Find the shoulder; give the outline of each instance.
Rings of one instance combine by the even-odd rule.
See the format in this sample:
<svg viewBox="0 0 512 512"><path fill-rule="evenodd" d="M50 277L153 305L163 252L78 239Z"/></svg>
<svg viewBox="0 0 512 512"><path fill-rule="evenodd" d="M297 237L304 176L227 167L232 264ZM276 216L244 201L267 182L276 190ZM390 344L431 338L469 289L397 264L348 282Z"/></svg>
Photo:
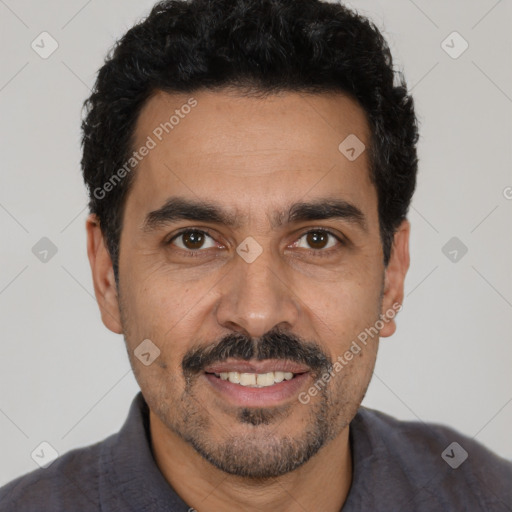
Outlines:
<svg viewBox="0 0 512 512"><path fill-rule="evenodd" d="M48 510L55 512L74 510L94 510L99 508L98 482L101 471L101 453L111 438L107 439L87 447L72 450L59 457L49 467L37 469L12 481L0 488L0 512L14 511L25 512Z"/></svg>
<svg viewBox="0 0 512 512"><path fill-rule="evenodd" d="M404 483L405 480L416 489L433 490L438 494L440 503L471 503L486 507L494 507L512 504L512 462L508 461L489 450L476 440L443 425L418 421L403 421L378 411L361 407L351 425L359 437L364 436L373 453L374 462L381 464L386 460L386 469ZM488 510L500 510L500 508L488 508Z"/></svg>

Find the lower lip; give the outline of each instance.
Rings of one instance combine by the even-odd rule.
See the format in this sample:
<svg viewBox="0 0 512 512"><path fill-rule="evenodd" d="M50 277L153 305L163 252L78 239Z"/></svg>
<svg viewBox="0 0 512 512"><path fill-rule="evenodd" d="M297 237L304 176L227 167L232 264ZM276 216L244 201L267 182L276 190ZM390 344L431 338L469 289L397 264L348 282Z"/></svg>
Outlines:
<svg viewBox="0 0 512 512"><path fill-rule="evenodd" d="M308 373L296 375L293 379L284 381L265 387L248 387L232 383L227 380L223 380L213 374L203 374L215 390L221 394L224 399L227 399L235 405L253 407L265 407L277 405L293 398L297 398L301 388L305 385L309 377Z"/></svg>

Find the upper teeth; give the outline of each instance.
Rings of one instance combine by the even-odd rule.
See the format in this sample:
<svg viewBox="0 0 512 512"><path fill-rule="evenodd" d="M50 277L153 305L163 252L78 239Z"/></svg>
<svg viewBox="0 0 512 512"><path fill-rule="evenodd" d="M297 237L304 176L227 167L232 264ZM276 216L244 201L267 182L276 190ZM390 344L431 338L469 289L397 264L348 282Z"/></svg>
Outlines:
<svg viewBox="0 0 512 512"><path fill-rule="evenodd" d="M284 380L291 380L294 374L291 372L285 372L277 371L275 372L270 372L261 374L232 372L223 372L217 375L223 380L228 380L232 383L239 384L243 386L256 387L261 387L270 386L276 383L282 382Z"/></svg>

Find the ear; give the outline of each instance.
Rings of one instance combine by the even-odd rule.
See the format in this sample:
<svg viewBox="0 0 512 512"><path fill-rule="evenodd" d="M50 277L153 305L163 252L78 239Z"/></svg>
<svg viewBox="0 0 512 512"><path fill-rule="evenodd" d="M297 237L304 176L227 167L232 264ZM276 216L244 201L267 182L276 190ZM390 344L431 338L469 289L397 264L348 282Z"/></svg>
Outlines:
<svg viewBox="0 0 512 512"><path fill-rule="evenodd" d="M383 294L381 315L388 313L384 322L384 326L380 332L380 337L387 337L392 335L396 331L395 315L401 308L404 296L404 285L405 277L409 267L410 261L409 246L410 224L408 220L403 220L395 233L388 265L385 270L385 278Z"/></svg>
<svg viewBox="0 0 512 512"><path fill-rule="evenodd" d="M87 242L87 251L92 273L95 294L101 313L102 320L105 326L114 333L121 334L123 333L120 315L117 290L111 258L104 241L103 235L100 228L99 220L95 214L90 214L86 220Z"/></svg>

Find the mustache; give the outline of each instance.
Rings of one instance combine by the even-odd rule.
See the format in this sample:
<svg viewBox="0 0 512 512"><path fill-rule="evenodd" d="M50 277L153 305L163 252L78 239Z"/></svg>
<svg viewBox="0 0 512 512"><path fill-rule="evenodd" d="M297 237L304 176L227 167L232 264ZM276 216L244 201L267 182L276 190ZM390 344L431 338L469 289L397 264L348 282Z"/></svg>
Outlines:
<svg viewBox="0 0 512 512"><path fill-rule="evenodd" d="M272 359L281 359L307 365L314 373L328 371L332 366L332 362L328 354L326 354L316 342L306 341L299 337L279 330L272 330L258 339L249 337L241 333L232 333L225 336L217 342L201 347L194 347L186 353L182 362L182 368L185 375L191 375L203 372L206 367L212 364L226 361L231 358L243 360L255 359L259 360Z"/></svg>

